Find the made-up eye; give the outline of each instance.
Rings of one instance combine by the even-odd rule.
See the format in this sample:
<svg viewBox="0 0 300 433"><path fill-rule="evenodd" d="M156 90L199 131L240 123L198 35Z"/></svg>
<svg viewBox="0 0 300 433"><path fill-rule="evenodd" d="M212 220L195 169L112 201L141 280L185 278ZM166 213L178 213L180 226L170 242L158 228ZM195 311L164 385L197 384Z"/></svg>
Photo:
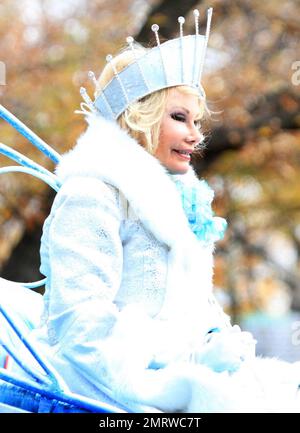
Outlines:
<svg viewBox="0 0 300 433"><path fill-rule="evenodd" d="M171 116L171 118L177 121L184 122L186 121L186 116L184 114L180 113L175 112L177 113L172 113Z"/></svg>

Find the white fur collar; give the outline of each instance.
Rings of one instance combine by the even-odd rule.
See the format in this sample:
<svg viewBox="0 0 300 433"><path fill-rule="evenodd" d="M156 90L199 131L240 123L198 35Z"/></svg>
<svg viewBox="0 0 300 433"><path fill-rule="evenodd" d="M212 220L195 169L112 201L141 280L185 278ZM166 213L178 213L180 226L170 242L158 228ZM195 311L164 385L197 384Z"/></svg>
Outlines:
<svg viewBox="0 0 300 433"><path fill-rule="evenodd" d="M78 140L77 145L63 157L55 172L63 183L69 176L86 176L99 178L121 190L131 205L135 213L149 230L161 241L172 247L176 238L178 244L178 238L193 240L194 236L190 229L175 185L165 169L157 159L144 150L141 146L116 124L98 116L89 117L89 127ZM190 173L183 175L189 183L195 176L191 167Z"/></svg>
<svg viewBox="0 0 300 433"><path fill-rule="evenodd" d="M86 176L98 178L118 188L128 200L136 215L150 232L160 241L170 247L168 262L170 267L164 304L159 314L161 318L170 320L174 323L181 323L181 328L187 328L187 335L191 335L199 330L199 323L205 315L206 304L203 300L211 290L212 263L211 248L202 248L190 227L182 206L181 199L174 182L163 166L124 131L115 124L100 117L91 117L86 131L79 139L75 148L64 155L56 170L58 176L62 182L72 176ZM189 172L181 177L182 181L190 184L198 181L191 167ZM199 315L199 306L204 310ZM185 320L178 320L181 315Z"/></svg>

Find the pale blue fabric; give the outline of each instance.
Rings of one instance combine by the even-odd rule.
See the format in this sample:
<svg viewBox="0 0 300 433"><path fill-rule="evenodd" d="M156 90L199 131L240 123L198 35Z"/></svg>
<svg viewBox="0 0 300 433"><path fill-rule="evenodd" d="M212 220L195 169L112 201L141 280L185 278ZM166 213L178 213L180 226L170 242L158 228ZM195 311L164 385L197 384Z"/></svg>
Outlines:
<svg viewBox="0 0 300 433"><path fill-rule="evenodd" d="M225 218L215 217L211 205L213 197L213 191L209 186L206 181L202 180L193 186L187 187L180 179L177 175L175 182L176 185L182 198L182 204L191 228L199 240L204 244L211 244L223 238L227 225Z"/></svg>

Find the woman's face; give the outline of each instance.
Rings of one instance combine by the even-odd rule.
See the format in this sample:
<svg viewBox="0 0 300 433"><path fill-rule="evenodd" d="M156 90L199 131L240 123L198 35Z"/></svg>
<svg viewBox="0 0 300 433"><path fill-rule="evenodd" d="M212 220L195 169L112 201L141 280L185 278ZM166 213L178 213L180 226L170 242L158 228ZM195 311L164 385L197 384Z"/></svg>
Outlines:
<svg viewBox="0 0 300 433"><path fill-rule="evenodd" d="M197 96L192 94L186 94L176 89L171 89L167 99L165 112L162 119L158 146L154 155L162 164L167 170L173 174L184 174L188 170L191 158L191 154L199 143L201 138L201 134L199 130L199 100Z"/></svg>

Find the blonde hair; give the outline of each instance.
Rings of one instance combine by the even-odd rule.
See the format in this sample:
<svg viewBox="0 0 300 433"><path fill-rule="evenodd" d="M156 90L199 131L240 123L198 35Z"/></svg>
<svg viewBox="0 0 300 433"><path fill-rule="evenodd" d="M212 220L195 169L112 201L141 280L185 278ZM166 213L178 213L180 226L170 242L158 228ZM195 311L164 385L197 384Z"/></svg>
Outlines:
<svg viewBox="0 0 300 433"><path fill-rule="evenodd" d="M169 93L175 87L170 87L152 93L131 104L117 119L118 124L124 129L142 146L151 154L155 153L159 143L161 121L164 114ZM138 44L135 44L135 54L132 50L126 49L121 52L112 60L114 67L117 72L121 71L134 61L138 57L144 55L147 49ZM100 92L110 81L114 76L114 72L112 66L108 63L103 70L98 80L96 92L96 98ZM179 91L186 94L190 94L198 96L198 91L190 86L175 86ZM203 117L205 112L209 112L205 100L199 98L199 120Z"/></svg>

